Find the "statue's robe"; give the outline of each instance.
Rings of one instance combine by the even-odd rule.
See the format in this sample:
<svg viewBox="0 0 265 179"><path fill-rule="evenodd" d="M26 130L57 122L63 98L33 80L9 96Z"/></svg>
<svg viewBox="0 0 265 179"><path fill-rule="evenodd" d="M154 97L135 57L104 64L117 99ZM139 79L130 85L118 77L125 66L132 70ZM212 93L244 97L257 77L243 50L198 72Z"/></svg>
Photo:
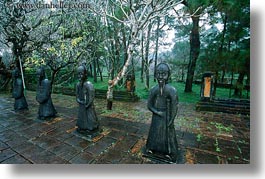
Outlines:
<svg viewBox="0 0 265 179"><path fill-rule="evenodd" d="M28 109L28 105L25 97L24 94L23 82L22 81L20 78L16 78L15 80L14 78L12 93L13 98L15 98L15 100L14 107L15 111L26 109Z"/></svg>
<svg viewBox="0 0 265 179"><path fill-rule="evenodd" d="M147 141L146 146L146 150L157 154L166 156L167 155L171 157L175 161L177 157L178 150L178 146L174 124L174 119L177 113L178 105L178 97L176 89L170 85L166 84L163 91L162 96L161 94L159 86L157 85L150 90L148 101L148 109L153 113L152 120ZM159 112L163 112L163 116L159 115Z"/></svg>
<svg viewBox="0 0 265 179"><path fill-rule="evenodd" d="M54 117L56 114L57 113L53 104L51 97L51 82L47 79L45 79L40 82L42 83L38 83L36 95L36 99L39 104L38 116L41 120L42 119L50 117Z"/></svg>
<svg viewBox="0 0 265 179"><path fill-rule="evenodd" d="M98 129L99 125L98 119L96 113L94 105L95 91L93 84L87 81L82 84L81 82L78 83L76 87L76 99L79 105L78 112L77 126L79 131L93 131Z"/></svg>

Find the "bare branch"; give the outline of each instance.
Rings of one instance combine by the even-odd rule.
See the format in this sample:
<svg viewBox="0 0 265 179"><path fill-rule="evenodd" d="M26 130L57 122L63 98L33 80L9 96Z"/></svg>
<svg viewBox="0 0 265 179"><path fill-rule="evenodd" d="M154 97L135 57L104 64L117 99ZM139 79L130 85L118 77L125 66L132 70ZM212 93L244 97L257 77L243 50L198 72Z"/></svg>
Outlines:
<svg viewBox="0 0 265 179"><path fill-rule="evenodd" d="M119 19L115 16L105 13L106 15L107 16L112 18L116 20L121 23L125 23L126 22Z"/></svg>
<svg viewBox="0 0 265 179"><path fill-rule="evenodd" d="M129 17L123 8L122 1L120 1L120 7L124 15L125 15L128 20L129 18Z"/></svg>

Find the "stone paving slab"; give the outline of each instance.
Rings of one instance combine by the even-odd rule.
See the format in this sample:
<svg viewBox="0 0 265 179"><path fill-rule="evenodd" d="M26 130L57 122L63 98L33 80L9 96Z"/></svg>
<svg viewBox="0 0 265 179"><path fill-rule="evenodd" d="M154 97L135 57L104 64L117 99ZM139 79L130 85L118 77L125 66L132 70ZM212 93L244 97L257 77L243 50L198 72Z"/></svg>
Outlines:
<svg viewBox="0 0 265 179"><path fill-rule="evenodd" d="M93 162L94 161L94 157L89 153L85 152L83 152L79 154L70 160L70 163L75 164L89 164Z"/></svg>
<svg viewBox="0 0 265 179"><path fill-rule="evenodd" d="M98 136L92 140L87 140L74 133L77 116L77 105L74 97L57 94L53 94L53 101L58 113L54 119L47 121L41 121L36 119L37 116L38 104L35 100L35 93L27 90L27 99L29 106L29 110L22 112L14 112L13 107L14 99L10 97L10 94L0 94L0 163L13 164L118 164L152 164L157 163L146 158L142 157L142 151L145 145L151 120L151 114L146 107L146 101L140 101L136 103L118 102L114 101L114 108L111 112L106 110L106 100L96 99L95 104L102 130ZM249 123L250 117L245 115L195 111L195 104L181 103L179 107L178 118L175 120L176 132L180 150L180 155L183 160L179 163L194 164L214 164L235 163L248 164L250 160L250 140Z"/></svg>
<svg viewBox="0 0 265 179"><path fill-rule="evenodd" d="M30 161L29 161L22 156L18 154L16 155L11 157L4 161L4 164L31 164Z"/></svg>
<svg viewBox="0 0 265 179"><path fill-rule="evenodd" d="M17 153L12 150L13 149L8 148L7 149L1 150L0 157L0 161L1 163L10 158L16 155Z"/></svg>

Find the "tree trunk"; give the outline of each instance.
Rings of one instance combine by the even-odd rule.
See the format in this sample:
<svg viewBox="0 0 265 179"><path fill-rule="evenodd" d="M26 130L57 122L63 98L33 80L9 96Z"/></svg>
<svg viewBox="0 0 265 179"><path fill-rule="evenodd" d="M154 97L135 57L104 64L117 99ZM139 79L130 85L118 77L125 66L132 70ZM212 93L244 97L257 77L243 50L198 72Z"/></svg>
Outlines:
<svg viewBox="0 0 265 179"><path fill-rule="evenodd" d="M239 75L238 79L236 83L234 92L234 96L241 97L242 97L243 85L243 80L245 75L242 71Z"/></svg>
<svg viewBox="0 0 265 179"><path fill-rule="evenodd" d="M117 75L112 81L112 84L110 85L109 86L107 94L108 96L108 94L113 96L113 89L116 84L117 86L117 84L124 76L127 71L130 64L131 64L133 51L135 47L134 48L134 44L136 44L137 31L133 31L132 34L131 42L129 44L128 42L127 50L127 54L128 54L126 62L121 70ZM133 29L133 30L138 28L136 27L134 28Z"/></svg>
<svg viewBox="0 0 265 179"><path fill-rule="evenodd" d="M231 94L233 83L234 76L234 72L232 72L231 76L230 87L229 94L229 98L231 98Z"/></svg>
<svg viewBox="0 0 265 179"><path fill-rule="evenodd" d="M93 77L95 84L97 81L97 71L96 68L97 70L96 65L96 60L94 56L93 58Z"/></svg>
<svg viewBox="0 0 265 179"><path fill-rule="evenodd" d="M115 58L113 58L113 60L111 62L111 79L114 79L115 73Z"/></svg>
<svg viewBox="0 0 265 179"><path fill-rule="evenodd" d="M144 74L144 66L145 62L143 61L145 61L144 54L144 34L142 31L141 45L141 55L142 59L141 64L141 81L143 84L144 80L144 76L143 78Z"/></svg>
<svg viewBox="0 0 265 179"><path fill-rule="evenodd" d="M223 68L222 72L221 83L224 83L225 71Z"/></svg>
<svg viewBox="0 0 265 179"><path fill-rule="evenodd" d="M98 72L100 75L100 80L103 81L103 79L102 70L100 69L99 60L97 58L97 64Z"/></svg>
<svg viewBox="0 0 265 179"><path fill-rule="evenodd" d="M227 20L228 18L226 13L223 21L224 26L222 34L221 44L219 52L219 57L221 61L222 61L224 66L222 68L222 73L221 82L224 83L225 72L226 68L226 61L223 57L223 49L225 37L226 32L227 28Z"/></svg>
<svg viewBox="0 0 265 179"><path fill-rule="evenodd" d="M149 89L149 85L150 87L149 82L149 51L150 39L150 35L152 27L152 26L151 22L148 26L147 36L146 41L145 56L145 71L146 83L145 85L147 89Z"/></svg>
<svg viewBox="0 0 265 179"><path fill-rule="evenodd" d="M192 92L192 84L195 70L197 58L198 58L200 51L200 47L199 30L199 16L192 16L193 26L192 25L192 30L190 36L190 60L189 60L187 76L185 88L185 92Z"/></svg>
<svg viewBox="0 0 265 179"><path fill-rule="evenodd" d="M133 46L133 44L129 44L128 47L127 51L128 55L128 59L127 59L125 64L122 69L112 81L112 84L108 86L107 96L113 96L113 90L114 86L118 84L119 82L124 76L132 60ZM112 107L112 101L111 103L111 109ZM109 109L109 106L107 106L107 109ZM107 99L108 103L110 102Z"/></svg>
<svg viewBox="0 0 265 179"><path fill-rule="evenodd" d="M243 66L241 67L242 69L240 70L238 80L237 80L234 92L234 96L242 97L242 92L244 88L243 79L244 81L244 76L247 75L247 79L249 80L250 72L250 60L249 56L245 58L245 61ZM246 82L249 83L249 81Z"/></svg>
<svg viewBox="0 0 265 179"><path fill-rule="evenodd" d="M132 65L132 74L135 78L135 71L134 60L133 58L131 63Z"/></svg>
<svg viewBox="0 0 265 179"><path fill-rule="evenodd" d="M51 90L52 92L54 82L55 80L56 74L57 74L59 70L52 70L51 83Z"/></svg>
<svg viewBox="0 0 265 179"><path fill-rule="evenodd" d="M122 37L123 46L123 50L124 56L123 54L124 58L124 65L126 63L127 57L128 56L127 53L127 46L126 33L124 28L125 28L123 24L122 27L122 35L123 39Z"/></svg>
<svg viewBox="0 0 265 179"><path fill-rule="evenodd" d="M124 76L128 68L128 67L131 63L132 59L132 55L134 46L133 44L137 44L132 42L128 45L128 47L127 51L128 57L125 64L121 70L113 80L113 84L112 87L114 87Z"/></svg>
<svg viewBox="0 0 265 179"><path fill-rule="evenodd" d="M185 75L184 70L185 66L182 66L181 69L181 82L184 82L184 77Z"/></svg>
<svg viewBox="0 0 265 179"><path fill-rule="evenodd" d="M156 82L156 69L158 57L158 49L159 43L158 45L159 39L159 31L160 21L161 21L159 17L157 18L157 22L156 37L155 52L155 58L154 73L154 82Z"/></svg>
<svg viewBox="0 0 265 179"><path fill-rule="evenodd" d="M90 64L89 67L90 71L89 69L89 73L88 76L90 77L94 76L92 75L93 67L92 69L92 64Z"/></svg>

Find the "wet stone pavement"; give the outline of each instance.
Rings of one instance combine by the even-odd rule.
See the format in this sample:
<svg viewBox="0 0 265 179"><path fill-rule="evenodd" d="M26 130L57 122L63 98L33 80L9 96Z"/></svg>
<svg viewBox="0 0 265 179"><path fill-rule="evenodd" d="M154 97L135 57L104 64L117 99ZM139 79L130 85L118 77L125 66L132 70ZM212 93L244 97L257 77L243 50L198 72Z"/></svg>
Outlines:
<svg viewBox="0 0 265 179"><path fill-rule="evenodd" d="M145 101L130 103L114 101L113 111L106 111L106 100L95 99L95 105L99 118L102 131L99 135L92 140L88 140L80 136L75 133L75 127L77 116L77 106L75 97L57 94L52 94L53 102L58 112L57 117L48 121L41 121L37 119L38 104L35 99L35 92L27 91L26 95L29 106L29 110L22 112L15 112L13 108L14 99L7 93L0 93L0 163L9 164L152 164L156 163L142 156L142 150L145 145L151 120L151 113L147 110ZM217 112L201 112L195 111L195 105L187 103L180 103L179 108L178 116L175 120L175 125L180 152L179 163L192 164L225 164L229 163L238 164L246 164L250 163L250 116L235 114L229 114Z"/></svg>

